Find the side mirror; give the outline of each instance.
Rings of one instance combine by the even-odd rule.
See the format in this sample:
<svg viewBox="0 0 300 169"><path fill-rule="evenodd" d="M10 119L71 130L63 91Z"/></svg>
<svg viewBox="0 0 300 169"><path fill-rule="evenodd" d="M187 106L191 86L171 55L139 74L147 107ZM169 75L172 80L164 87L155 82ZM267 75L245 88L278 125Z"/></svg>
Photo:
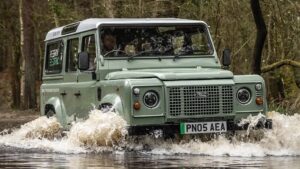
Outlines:
<svg viewBox="0 0 300 169"><path fill-rule="evenodd" d="M230 49L226 49L228 48L224 49L222 59L222 64L224 67L228 67L231 63L231 53Z"/></svg>
<svg viewBox="0 0 300 169"><path fill-rule="evenodd" d="M89 68L89 54L86 52L82 52L78 54L78 69L81 70L88 70Z"/></svg>

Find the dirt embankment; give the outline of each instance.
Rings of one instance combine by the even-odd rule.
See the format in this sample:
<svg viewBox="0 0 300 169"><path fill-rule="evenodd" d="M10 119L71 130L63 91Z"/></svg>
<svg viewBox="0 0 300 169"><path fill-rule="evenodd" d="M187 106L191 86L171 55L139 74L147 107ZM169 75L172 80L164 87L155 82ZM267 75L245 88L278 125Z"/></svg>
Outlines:
<svg viewBox="0 0 300 169"><path fill-rule="evenodd" d="M13 110L8 109L4 110L0 110L0 131L4 130L5 129L9 129L19 127L23 124L33 120L39 117L39 113L35 111L31 110L22 111L18 110Z"/></svg>
<svg viewBox="0 0 300 169"><path fill-rule="evenodd" d="M18 127L23 124L32 120L36 119L39 115L39 113L33 110L23 110L25 111L17 110L12 110L11 107L11 94L12 96L11 87L11 83L8 68L7 70L1 71L0 74L0 131L11 128Z"/></svg>

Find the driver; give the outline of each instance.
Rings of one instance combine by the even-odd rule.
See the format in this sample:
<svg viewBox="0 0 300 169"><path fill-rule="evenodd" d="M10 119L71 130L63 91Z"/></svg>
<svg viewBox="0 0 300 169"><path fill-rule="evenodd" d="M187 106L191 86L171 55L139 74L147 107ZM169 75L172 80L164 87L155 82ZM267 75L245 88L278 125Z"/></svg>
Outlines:
<svg viewBox="0 0 300 169"><path fill-rule="evenodd" d="M112 54L108 54L108 56L114 56L116 55L114 51L113 53L112 51L117 49L116 41L116 37L114 36L112 32L107 32L103 34L101 38L102 40L103 47L102 52L103 55L105 55L110 52Z"/></svg>

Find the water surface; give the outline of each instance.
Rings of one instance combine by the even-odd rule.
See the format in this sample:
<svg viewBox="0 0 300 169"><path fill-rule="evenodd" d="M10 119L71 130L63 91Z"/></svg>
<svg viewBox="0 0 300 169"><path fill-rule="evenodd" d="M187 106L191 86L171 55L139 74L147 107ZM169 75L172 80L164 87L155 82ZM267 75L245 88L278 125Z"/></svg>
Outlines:
<svg viewBox="0 0 300 169"><path fill-rule="evenodd" d="M18 129L10 130L6 130L0 133L0 168L194 168L198 167L217 168L300 168L300 115L287 116L276 112L269 112L268 117L273 119L273 130L267 130L263 131L263 137L259 140L252 140L228 139L222 136L207 142L203 142L198 139L170 140L165 140L157 135L148 136L136 140L127 138L126 122L119 116L113 113L105 113L95 110L90 113L90 117L86 120L80 122L74 123L70 131L66 133L62 133L61 127L55 118L51 118L41 117L22 126ZM257 121L257 117L248 117L246 120L253 124Z"/></svg>

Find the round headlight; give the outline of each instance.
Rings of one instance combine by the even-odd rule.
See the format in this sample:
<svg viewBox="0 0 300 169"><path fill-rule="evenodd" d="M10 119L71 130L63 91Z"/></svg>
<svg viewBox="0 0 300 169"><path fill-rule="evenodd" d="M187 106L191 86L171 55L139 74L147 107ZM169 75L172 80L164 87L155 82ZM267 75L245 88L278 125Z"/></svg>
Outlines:
<svg viewBox="0 0 300 169"><path fill-rule="evenodd" d="M238 90L237 94L237 98L240 103L244 104L248 103L251 99L251 93L249 89L246 88L242 88Z"/></svg>
<svg viewBox="0 0 300 169"><path fill-rule="evenodd" d="M159 101L159 97L157 93L157 92L150 90L152 91L148 91L145 93L143 98L144 102L145 105L150 108L153 108L158 105Z"/></svg>

